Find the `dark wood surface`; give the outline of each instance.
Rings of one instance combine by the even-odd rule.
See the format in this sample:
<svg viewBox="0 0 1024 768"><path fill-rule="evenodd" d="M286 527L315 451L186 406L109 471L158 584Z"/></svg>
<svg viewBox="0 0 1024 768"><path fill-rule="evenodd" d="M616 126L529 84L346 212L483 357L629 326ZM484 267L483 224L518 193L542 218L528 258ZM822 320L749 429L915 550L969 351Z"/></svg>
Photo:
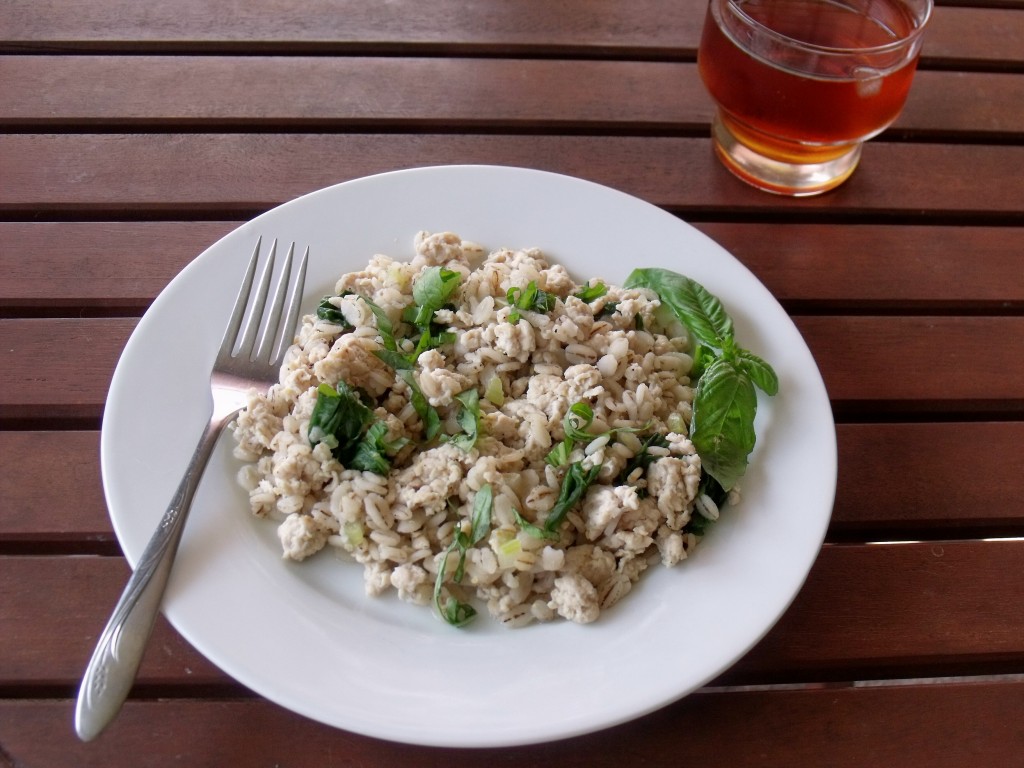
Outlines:
<svg viewBox="0 0 1024 768"><path fill-rule="evenodd" d="M1024 168L1024 1L943 1L936 10L910 100L898 123L866 147L862 166L846 186L817 199L787 200L757 192L734 180L712 157L708 135L711 107L694 66L704 0L490 0L486 1L226 0L6 0L0 7L0 560L0 766L440 766L445 765L1024 766ZM96 742L81 745L72 729L73 700L85 662L128 573L105 509L99 466L99 432L109 380L124 344L153 298L197 253L253 215L316 188L375 172L443 163L507 163L569 173L623 189L686 219L728 248L762 280L792 315L822 369L837 421L840 479L828 537L802 591L767 637L718 679L672 706L607 731L542 746L462 751L396 745L320 725L261 700L210 664L161 618L123 715Z"/></svg>

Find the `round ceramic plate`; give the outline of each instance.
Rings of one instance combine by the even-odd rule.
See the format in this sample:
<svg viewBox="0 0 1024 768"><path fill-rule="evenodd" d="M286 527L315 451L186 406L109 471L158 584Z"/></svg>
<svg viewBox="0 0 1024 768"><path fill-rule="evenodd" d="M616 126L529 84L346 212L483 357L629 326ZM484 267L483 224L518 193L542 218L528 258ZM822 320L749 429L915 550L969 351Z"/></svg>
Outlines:
<svg viewBox="0 0 1024 768"><path fill-rule="evenodd" d="M620 284L636 266L660 266L687 274L721 298L733 318L739 343L771 362L780 377L780 395L760 398L755 449L739 506L729 507L692 557L673 568L652 567L628 597L588 626L557 621L509 631L482 613L468 629L453 629L423 607L364 595L361 565L329 552L301 563L283 561L273 524L250 516L245 492L236 485L230 435L223 436L196 495L163 608L173 626L204 655L239 682L284 707L336 727L389 740L427 745L494 746L533 743L590 732L640 716L691 692L730 666L764 635L794 598L818 553L831 512L836 480L836 435L825 388L811 353L789 317L761 283L728 252L669 213L623 193L578 179L514 167L453 166L395 172L351 181L306 195L248 222L204 251L161 292L132 335L114 373L104 418L101 447L104 487L117 537L134 566L171 496L205 423L209 373L244 267L259 235L311 247L304 311L310 311L343 272L361 268L376 252L408 260L416 231L452 231L489 249L538 247L581 280L593 277Z"/></svg>

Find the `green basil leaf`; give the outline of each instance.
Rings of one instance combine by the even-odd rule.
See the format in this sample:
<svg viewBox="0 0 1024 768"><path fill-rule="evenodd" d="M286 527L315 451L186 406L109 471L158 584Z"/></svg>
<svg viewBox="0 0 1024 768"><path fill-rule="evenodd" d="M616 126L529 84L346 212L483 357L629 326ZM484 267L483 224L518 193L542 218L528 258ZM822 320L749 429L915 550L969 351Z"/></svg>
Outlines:
<svg viewBox="0 0 1024 768"><path fill-rule="evenodd" d="M396 371L413 370L415 357L394 350L382 349L374 350L374 355L380 359Z"/></svg>
<svg viewBox="0 0 1024 768"><path fill-rule="evenodd" d="M555 307L557 298L555 295L539 289L535 281L530 281L525 289L514 287L509 288L506 293L506 297L510 305L515 309L527 310L542 313L548 313ZM518 312L513 311L510 315L509 322L514 323L518 322L519 316Z"/></svg>
<svg viewBox="0 0 1024 768"><path fill-rule="evenodd" d="M339 381L336 389L324 382L317 389L317 399L312 412L307 432L310 442L314 446L329 436L333 445L333 453L341 461L345 458L350 458L350 454L359 440L365 428L374 418L372 410L362 402L355 390L343 381Z"/></svg>
<svg viewBox="0 0 1024 768"><path fill-rule="evenodd" d="M545 522L544 528L549 531L554 531L562 522L570 509L580 500L587 489L596 479L601 469L601 464L592 466L588 469L583 466L582 462L576 462L570 465L563 479L559 496L548 517Z"/></svg>
<svg viewBox="0 0 1024 768"><path fill-rule="evenodd" d="M586 285L579 291L573 295L586 303L590 303L599 298L607 294L609 288L604 283L599 281L592 285Z"/></svg>
<svg viewBox="0 0 1024 768"><path fill-rule="evenodd" d="M375 317L378 331L381 335L383 344L386 350L393 351L397 350L397 344L393 334L393 325L390 319L384 310L378 305L366 296L360 295L359 297L368 305Z"/></svg>
<svg viewBox="0 0 1024 768"><path fill-rule="evenodd" d="M455 396L461 407L456 417L457 422L463 431L462 434L450 436L449 440L466 452L472 449L478 439L481 414L479 406L479 395L476 389L469 389Z"/></svg>
<svg viewBox="0 0 1024 768"><path fill-rule="evenodd" d="M655 291L662 303L669 307L677 317L699 341L721 348L727 339L731 339L734 331L732 321L719 300L696 281L669 270L655 268L635 269L623 285L628 288L641 287Z"/></svg>
<svg viewBox="0 0 1024 768"><path fill-rule="evenodd" d="M476 610L471 606L458 600L451 596L444 598L443 591L447 569L447 562L449 554L459 546L459 539L457 535L444 553L441 566L438 570L433 591L433 602L440 616L448 623L456 627L465 626L476 614ZM461 572L464 567L465 553L464 548L460 553L460 557L457 572L461 578Z"/></svg>
<svg viewBox="0 0 1024 768"><path fill-rule="evenodd" d="M346 319L338 307L331 302L332 296L324 296L316 308L316 318L350 329L353 327Z"/></svg>
<svg viewBox="0 0 1024 768"><path fill-rule="evenodd" d="M744 349L736 349L736 363L750 378L754 384L767 394L773 396L777 394L779 387L778 377L773 368L763 359Z"/></svg>
<svg viewBox="0 0 1024 768"><path fill-rule="evenodd" d="M490 530L493 501L493 490L490 484L484 484L477 492L474 498L474 504L472 512L470 542L471 546L476 546L488 536Z"/></svg>
<svg viewBox="0 0 1024 768"><path fill-rule="evenodd" d="M695 393L690 438L701 458L703 468L727 490L731 489L746 470L749 455L754 447L756 437L753 425L757 404L754 385L748 376L728 360L720 359L713 363L700 379Z"/></svg>
<svg viewBox="0 0 1024 768"><path fill-rule="evenodd" d="M554 541L560 538L557 532L540 527L526 520L517 510L513 509L514 518L517 525L525 532L529 535L535 538L541 538Z"/></svg>
<svg viewBox="0 0 1024 768"><path fill-rule="evenodd" d="M437 266L424 269L413 284L413 299L421 307L428 308L429 314L424 321L416 324L422 324L430 320L433 312L442 307L448 300L460 284L461 278L461 273Z"/></svg>
<svg viewBox="0 0 1024 768"><path fill-rule="evenodd" d="M423 424L425 442L430 442L439 433L441 426L441 422L439 414L429 402L417 383L414 372L408 369L403 369L396 372L410 388L410 401L415 411Z"/></svg>
<svg viewBox="0 0 1024 768"><path fill-rule="evenodd" d="M373 472L379 475L385 476L390 472L391 466L390 456L395 454L408 443L408 439L403 437L393 441L387 440L388 427L385 421L377 420L367 430L355 448L354 452L346 465L347 468Z"/></svg>
<svg viewBox="0 0 1024 768"><path fill-rule="evenodd" d="M657 447L668 448L669 444L666 437L659 433L653 433L642 443L641 450L631 458L627 462L614 481L614 485L621 485L626 483L628 478L637 468L641 468L645 473L650 464L656 460L655 456L649 453L649 447ZM646 488L640 488L637 495L643 498L649 494Z"/></svg>

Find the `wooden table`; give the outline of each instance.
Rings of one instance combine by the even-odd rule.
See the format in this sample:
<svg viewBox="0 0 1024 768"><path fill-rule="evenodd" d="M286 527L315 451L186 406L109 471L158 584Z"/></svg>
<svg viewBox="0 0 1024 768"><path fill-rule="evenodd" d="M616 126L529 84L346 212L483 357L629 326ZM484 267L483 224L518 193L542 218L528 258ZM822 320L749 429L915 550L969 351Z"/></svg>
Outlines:
<svg viewBox="0 0 1024 768"><path fill-rule="evenodd" d="M745 187L716 163L708 139L710 106L694 65L705 0L394 0L245 0L5 0L0 7L0 688L0 766L532 766L705 765L742 766L1024 766L1024 84L1024 1L949 0L936 9L909 104L896 125L867 147L858 173L840 190L812 200L780 199ZM711 685L661 711L604 732L542 746L463 752L392 744L314 724L250 693L207 662L161 618L131 697L115 724L94 743L81 744L71 728L79 675L128 573L109 522L100 483L99 432L110 377L124 343L154 296L195 254L246 219L315 188L380 171L443 163L503 163L563 172L613 186L670 210L715 238L752 269L791 313L822 369L838 424L840 483L826 544L793 606L760 644Z"/></svg>

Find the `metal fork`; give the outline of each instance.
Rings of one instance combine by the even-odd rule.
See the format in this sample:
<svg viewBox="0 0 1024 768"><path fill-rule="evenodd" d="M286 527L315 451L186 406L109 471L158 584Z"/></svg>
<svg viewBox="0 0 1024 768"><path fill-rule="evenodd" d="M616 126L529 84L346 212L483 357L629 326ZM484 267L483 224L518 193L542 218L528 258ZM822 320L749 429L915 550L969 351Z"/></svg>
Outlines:
<svg viewBox="0 0 1024 768"><path fill-rule="evenodd" d="M81 740L92 740L113 720L131 688L161 602L191 503L206 465L221 432L241 411L252 387L264 393L278 380L281 359L294 337L304 285L309 249L303 254L294 281L290 280L295 244L290 245L269 309L266 305L278 241L273 242L254 296L252 289L262 243L261 237L253 252L226 331L211 373L212 414L178 487L98 641L80 686L74 725ZM252 297L250 312L244 312Z"/></svg>

